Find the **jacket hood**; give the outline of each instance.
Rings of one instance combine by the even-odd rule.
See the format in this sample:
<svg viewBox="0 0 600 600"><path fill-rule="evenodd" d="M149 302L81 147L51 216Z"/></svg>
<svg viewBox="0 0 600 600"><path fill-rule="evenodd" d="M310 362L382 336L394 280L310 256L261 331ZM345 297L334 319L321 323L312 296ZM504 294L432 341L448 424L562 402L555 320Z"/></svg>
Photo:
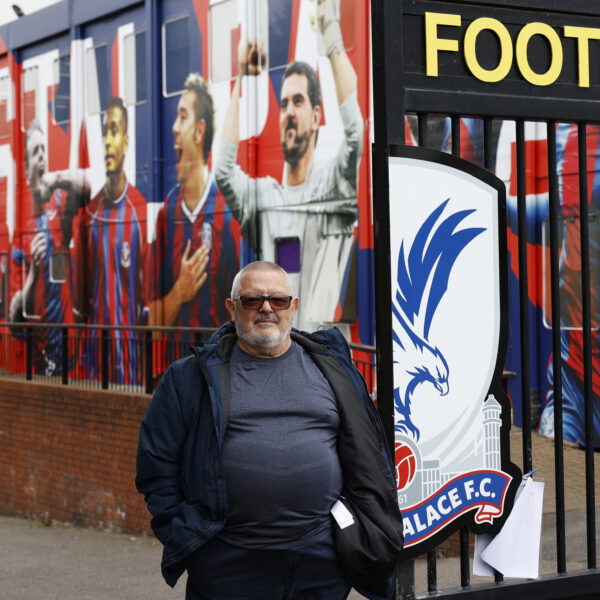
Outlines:
<svg viewBox="0 0 600 600"><path fill-rule="evenodd" d="M206 345L218 343L221 338L228 334L236 333L235 325L233 321L228 321L220 326L210 337L207 341Z"/></svg>

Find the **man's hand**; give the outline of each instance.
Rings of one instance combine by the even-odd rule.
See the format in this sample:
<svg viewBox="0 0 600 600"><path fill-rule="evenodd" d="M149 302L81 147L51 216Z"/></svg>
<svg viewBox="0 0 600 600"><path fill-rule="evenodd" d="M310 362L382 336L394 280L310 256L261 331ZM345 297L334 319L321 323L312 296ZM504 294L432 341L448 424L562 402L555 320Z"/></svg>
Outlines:
<svg viewBox="0 0 600 600"><path fill-rule="evenodd" d="M32 262L32 267L37 268L41 267L45 258L47 250L46 240L46 236L44 232L38 232L34 237L30 245L30 254Z"/></svg>
<svg viewBox="0 0 600 600"><path fill-rule="evenodd" d="M262 44L255 41L249 41L245 38L241 38L238 47L238 59L240 76L246 75L257 76L266 68L267 62L267 55Z"/></svg>
<svg viewBox="0 0 600 600"><path fill-rule="evenodd" d="M206 268L208 263L208 250L205 246L201 246L190 258L191 245L191 241L188 239L182 258L178 276L174 286L174 290L178 303L188 302L194 297L205 282L207 278Z"/></svg>
<svg viewBox="0 0 600 600"><path fill-rule="evenodd" d="M312 5L309 11L312 28L317 30L319 38L319 47L328 58L335 52L341 52L344 48L340 24L340 0L310 0Z"/></svg>

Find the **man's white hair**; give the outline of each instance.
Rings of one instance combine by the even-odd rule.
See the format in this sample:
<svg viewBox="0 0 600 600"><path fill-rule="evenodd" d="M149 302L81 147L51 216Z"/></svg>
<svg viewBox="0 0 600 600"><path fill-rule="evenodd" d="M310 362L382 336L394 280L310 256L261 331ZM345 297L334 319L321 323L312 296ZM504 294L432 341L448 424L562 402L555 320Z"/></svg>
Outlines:
<svg viewBox="0 0 600 600"><path fill-rule="evenodd" d="M247 265L238 272L233 280L230 297L234 298L238 297L241 286L241 278L249 272L254 271L265 271L263 272L272 271L282 273L285 277L287 281L292 295L294 295L293 287L288 274L284 269L275 263L268 261L255 261Z"/></svg>

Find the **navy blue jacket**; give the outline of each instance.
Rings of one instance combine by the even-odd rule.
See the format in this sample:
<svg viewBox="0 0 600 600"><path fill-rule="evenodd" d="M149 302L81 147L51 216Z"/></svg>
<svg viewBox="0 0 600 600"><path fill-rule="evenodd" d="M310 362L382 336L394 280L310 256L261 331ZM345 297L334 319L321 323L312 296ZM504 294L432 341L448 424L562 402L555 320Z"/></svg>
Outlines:
<svg viewBox="0 0 600 600"><path fill-rule="evenodd" d="M162 572L167 583L173 587L186 568L187 558L224 527L228 508L220 450L222 445L229 407L229 356L237 340L234 323L228 322L213 335L205 346L193 349L195 354L173 363L163 375L141 425L137 462L136 486L145 497L152 519L152 529L164 546ZM402 521L398 507L393 464L384 436L379 417L362 378L352 362L346 341L336 328L309 334L292 331L292 339L302 345L325 375L337 399L340 416L338 447L343 476L343 494L368 526L384 532L386 548L391 548L389 554L376 561L394 563L402 546ZM391 592L392 579L386 576L385 593L372 593L349 573L349 578L355 587L371 598L383 598ZM381 545L375 544L372 552L381 553Z"/></svg>

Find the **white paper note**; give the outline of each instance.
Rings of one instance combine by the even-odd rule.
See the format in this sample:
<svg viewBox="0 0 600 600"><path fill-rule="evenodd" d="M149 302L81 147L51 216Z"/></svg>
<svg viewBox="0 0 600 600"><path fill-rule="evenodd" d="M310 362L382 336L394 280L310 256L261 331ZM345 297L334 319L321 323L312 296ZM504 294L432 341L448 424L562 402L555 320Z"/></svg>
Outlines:
<svg viewBox="0 0 600 600"><path fill-rule="evenodd" d="M473 570L473 575L484 576L494 576L494 571L492 567L484 561L481 557L482 552L485 550L493 538L491 535L485 534L475 535Z"/></svg>
<svg viewBox="0 0 600 600"><path fill-rule="evenodd" d="M539 558L541 534L544 483L534 481L530 477L522 483L512 511L501 530L481 553L481 559L507 577L534 578L539 577Z"/></svg>
<svg viewBox="0 0 600 600"><path fill-rule="evenodd" d="M352 515L343 503L339 500L334 503L331 509L331 513L341 529L343 529L355 523L354 522Z"/></svg>

